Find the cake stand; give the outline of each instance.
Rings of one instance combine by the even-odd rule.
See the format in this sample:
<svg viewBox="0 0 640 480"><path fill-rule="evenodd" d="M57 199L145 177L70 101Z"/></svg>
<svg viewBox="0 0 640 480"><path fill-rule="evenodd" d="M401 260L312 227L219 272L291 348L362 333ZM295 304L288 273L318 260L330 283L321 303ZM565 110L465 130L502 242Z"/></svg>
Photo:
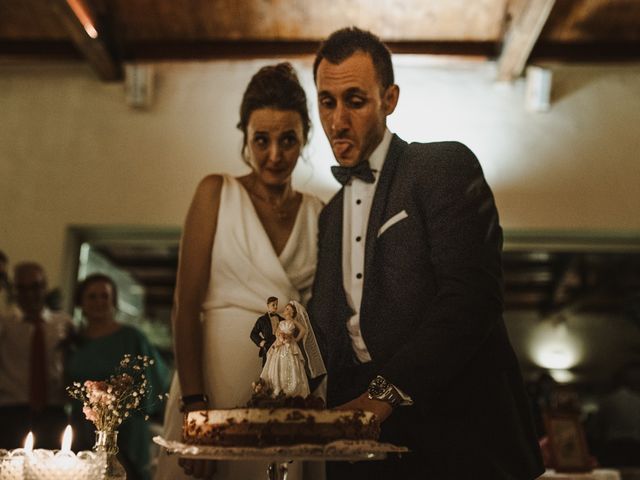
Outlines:
<svg viewBox="0 0 640 480"><path fill-rule="evenodd" d="M259 447L224 447L191 445L179 442L170 441L156 435L152 440L172 454L176 454L183 458L237 461L248 460L263 460L268 461L267 480L286 480L289 462L293 460L322 461L368 461L384 459L390 453L400 454L410 451L405 447L371 441L364 441L340 440L324 445L303 444L287 446Z"/></svg>

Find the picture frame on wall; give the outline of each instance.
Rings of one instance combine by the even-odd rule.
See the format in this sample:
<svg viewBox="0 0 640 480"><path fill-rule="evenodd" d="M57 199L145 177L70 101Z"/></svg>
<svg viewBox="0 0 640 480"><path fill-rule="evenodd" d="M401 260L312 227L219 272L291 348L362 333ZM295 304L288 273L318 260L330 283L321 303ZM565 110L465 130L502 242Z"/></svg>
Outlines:
<svg viewBox="0 0 640 480"><path fill-rule="evenodd" d="M544 417L549 443L550 457L553 469L559 472L584 472L593 470L591 459L586 442L584 430L580 422L577 414L559 413L547 413Z"/></svg>

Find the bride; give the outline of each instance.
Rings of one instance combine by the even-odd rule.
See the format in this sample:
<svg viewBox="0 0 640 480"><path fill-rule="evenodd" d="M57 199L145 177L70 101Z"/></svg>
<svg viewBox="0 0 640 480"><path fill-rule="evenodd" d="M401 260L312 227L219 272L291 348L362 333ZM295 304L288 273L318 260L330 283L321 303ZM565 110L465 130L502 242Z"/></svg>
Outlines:
<svg viewBox="0 0 640 480"><path fill-rule="evenodd" d="M260 376L271 389L274 397L282 393L287 396L298 396L307 397L310 393L309 385L305 368L305 359L298 343L305 338L309 330L305 308L297 302L293 301L286 305L283 314L284 319L279 322L276 334L276 340L267 352L266 361ZM307 326L302 324L307 322Z"/></svg>

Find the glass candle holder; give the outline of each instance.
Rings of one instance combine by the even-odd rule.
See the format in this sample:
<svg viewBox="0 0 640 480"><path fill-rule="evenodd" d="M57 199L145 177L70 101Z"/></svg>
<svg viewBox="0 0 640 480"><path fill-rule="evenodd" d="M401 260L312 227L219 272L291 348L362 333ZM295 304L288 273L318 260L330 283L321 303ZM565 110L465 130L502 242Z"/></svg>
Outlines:
<svg viewBox="0 0 640 480"><path fill-rule="evenodd" d="M14 450L0 450L0 479L5 480L23 480L24 476L24 466L26 457L31 454L22 448L19 448Z"/></svg>
<svg viewBox="0 0 640 480"><path fill-rule="evenodd" d="M25 456L24 469L24 480L91 480L100 478L102 462L98 455L89 451L83 451L76 454L67 450L34 450L33 454Z"/></svg>

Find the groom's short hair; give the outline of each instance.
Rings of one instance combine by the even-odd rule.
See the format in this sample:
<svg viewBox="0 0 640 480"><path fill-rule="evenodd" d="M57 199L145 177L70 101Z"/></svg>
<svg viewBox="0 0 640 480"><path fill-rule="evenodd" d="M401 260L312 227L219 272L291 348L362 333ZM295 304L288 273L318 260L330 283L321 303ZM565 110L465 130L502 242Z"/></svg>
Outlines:
<svg viewBox="0 0 640 480"><path fill-rule="evenodd" d="M334 32L323 42L317 52L313 68L314 84L317 80L317 72L320 62L324 59L333 64L340 64L359 50L370 56L383 90L394 84L394 75L390 52L386 45L373 33L354 27L347 27Z"/></svg>
<svg viewBox="0 0 640 480"><path fill-rule="evenodd" d="M278 298L273 296L269 296L267 300L267 304L269 304L273 302L278 302Z"/></svg>

